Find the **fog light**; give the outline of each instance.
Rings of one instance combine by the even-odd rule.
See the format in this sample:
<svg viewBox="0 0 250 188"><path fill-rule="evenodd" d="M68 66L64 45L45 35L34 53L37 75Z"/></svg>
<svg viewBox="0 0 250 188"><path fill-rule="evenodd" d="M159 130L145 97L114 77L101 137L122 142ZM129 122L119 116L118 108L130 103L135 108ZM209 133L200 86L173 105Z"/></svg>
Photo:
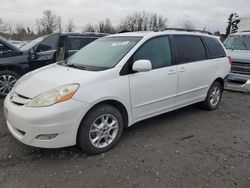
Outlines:
<svg viewBox="0 0 250 188"><path fill-rule="evenodd" d="M39 135L34 139L41 140L50 140L55 138L58 134L41 134L43 135Z"/></svg>

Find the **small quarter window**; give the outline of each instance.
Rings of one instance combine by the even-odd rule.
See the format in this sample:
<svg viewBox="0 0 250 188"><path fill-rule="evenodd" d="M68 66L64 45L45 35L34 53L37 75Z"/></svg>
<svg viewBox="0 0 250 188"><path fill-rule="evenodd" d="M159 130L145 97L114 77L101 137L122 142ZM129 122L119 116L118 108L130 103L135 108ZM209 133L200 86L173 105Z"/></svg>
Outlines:
<svg viewBox="0 0 250 188"><path fill-rule="evenodd" d="M226 56L225 52L223 48L217 39L209 37L204 37L205 42L208 49L209 54L209 58L219 58L224 57Z"/></svg>

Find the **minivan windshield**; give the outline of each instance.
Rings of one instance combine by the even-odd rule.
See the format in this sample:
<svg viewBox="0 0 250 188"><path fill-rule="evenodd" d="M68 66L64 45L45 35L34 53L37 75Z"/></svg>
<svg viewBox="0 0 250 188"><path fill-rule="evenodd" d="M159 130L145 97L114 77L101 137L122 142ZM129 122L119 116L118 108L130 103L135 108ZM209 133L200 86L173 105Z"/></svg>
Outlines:
<svg viewBox="0 0 250 188"><path fill-rule="evenodd" d="M74 55L70 57L67 61L67 65L71 65L85 67L93 67L107 69L114 67L141 39L141 37L124 37L118 36L120 37L107 37L101 38L87 45Z"/></svg>
<svg viewBox="0 0 250 188"><path fill-rule="evenodd" d="M229 36L224 42L225 47L230 50L250 50L250 35L231 35L233 36Z"/></svg>
<svg viewBox="0 0 250 188"><path fill-rule="evenodd" d="M42 36L44 37L40 37L30 42L19 48L20 50L24 52L25 51L27 51L34 47L43 40L46 36Z"/></svg>

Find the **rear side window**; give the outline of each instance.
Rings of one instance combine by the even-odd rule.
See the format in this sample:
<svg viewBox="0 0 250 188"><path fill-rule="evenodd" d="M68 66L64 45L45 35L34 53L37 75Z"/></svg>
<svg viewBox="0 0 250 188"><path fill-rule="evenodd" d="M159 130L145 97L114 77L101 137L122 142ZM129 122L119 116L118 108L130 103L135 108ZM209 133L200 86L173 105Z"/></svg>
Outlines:
<svg viewBox="0 0 250 188"><path fill-rule="evenodd" d="M176 35L178 36L174 36L175 40L177 57L179 63L186 63L204 60L207 59L206 56L206 50L204 45L200 37L196 36L187 36L179 35L181 36Z"/></svg>
<svg viewBox="0 0 250 188"><path fill-rule="evenodd" d="M69 37L68 42L68 50L78 50L82 48L88 44L92 42L98 38L87 38L71 37L73 38Z"/></svg>
<svg viewBox="0 0 250 188"><path fill-rule="evenodd" d="M150 60L152 64L152 68L155 69L170 66L172 61L171 55L171 51L169 39L166 35L165 37L160 37L152 39L147 42L134 54L133 58L133 62L144 59L149 60Z"/></svg>
<svg viewBox="0 0 250 188"><path fill-rule="evenodd" d="M226 56L225 52L223 48L217 39L209 37L204 37L205 42L208 49L209 54L209 58L219 58L224 57Z"/></svg>

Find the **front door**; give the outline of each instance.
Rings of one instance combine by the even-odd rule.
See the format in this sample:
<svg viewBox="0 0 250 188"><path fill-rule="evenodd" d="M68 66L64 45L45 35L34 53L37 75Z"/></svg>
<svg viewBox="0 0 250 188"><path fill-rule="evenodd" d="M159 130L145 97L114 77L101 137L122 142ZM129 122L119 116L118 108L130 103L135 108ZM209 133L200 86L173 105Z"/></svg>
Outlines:
<svg viewBox="0 0 250 188"><path fill-rule="evenodd" d="M143 44L137 52L132 56L131 61L134 62L138 60L146 59L151 61L153 70L147 72L143 72L135 73L129 75L130 89L131 102L133 114L134 121L137 121L141 119L163 113L171 109L175 106L177 91L177 66L172 64L172 58L170 44L168 35L152 39Z"/></svg>
<svg viewBox="0 0 250 188"><path fill-rule="evenodd" d="M53 34L43 39L38 45L35 50L35 52L30 58L30 64L31 70L34 70L50 64L55 63L56 59L56 54L58 46L59 34Z"/></svg>

